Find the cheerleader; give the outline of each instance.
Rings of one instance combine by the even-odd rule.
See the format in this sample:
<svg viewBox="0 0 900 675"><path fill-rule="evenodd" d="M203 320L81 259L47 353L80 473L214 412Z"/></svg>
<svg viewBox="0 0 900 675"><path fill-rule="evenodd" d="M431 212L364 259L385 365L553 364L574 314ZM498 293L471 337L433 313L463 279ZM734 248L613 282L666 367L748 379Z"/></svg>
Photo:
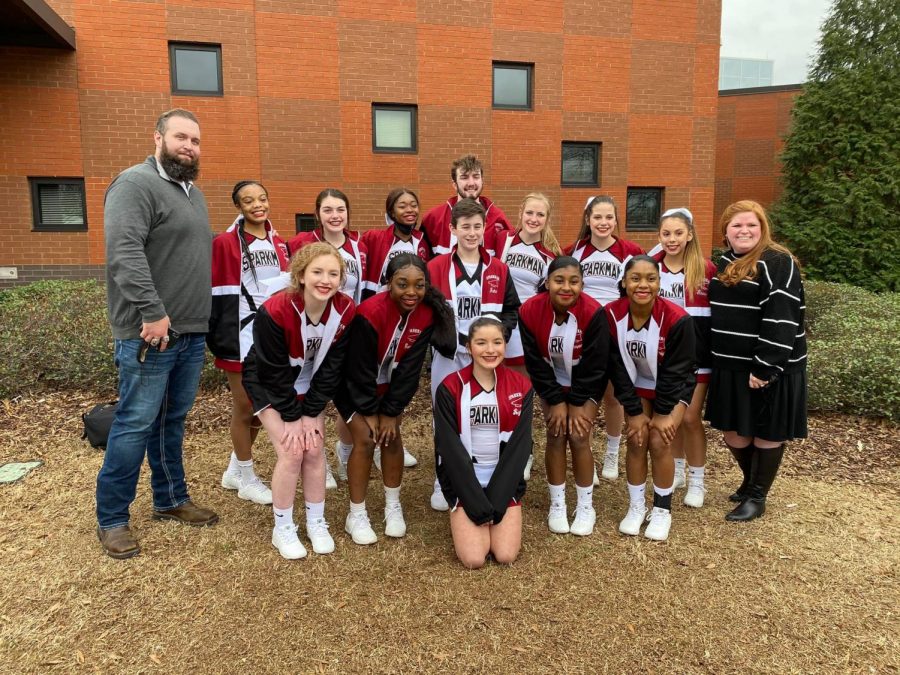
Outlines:
<svg viewBox="0 0 900 675"><path fill-rule="evenodd" d="M471 358L465 346L471 322L481 316L492 316L501 322L509 335L516 326L516 313L519 308L519 300L513 280L506 265L489 255L484 246L484 207L473 199L461 199L454 205L450 215L450 230L456 242L450 252L436 257L428 263L428 271L434 284L447 300L456 315L456 331L458 338L458 346L454 358L448 358L438 353L434 354L431 363L431 399L433 403L438 386L448 375L469 365ZM437 511L445 511L450 508L435 477L430 507Z"/></svg>
<svg viewBox="0 0 900 675"><path fill-rule="evenodd" d="M360 304L350 332L349 351L343 382L335 402L354 439L348 465L350 496L350 510L344 527L355 543L363 545L375 543L377 537L371 526L366 509L365 499L375 446L380 444L382 456L381 465L385 496L385 536L402 538L407 531L400 500L400 487L403 468L403 448L400 429L402 413L418 389L422 366L429 343L452 357L456 350L456 331L453 315L443 296L430 283L425 263L414 253L401 253L390 260L386 272L388 290L377 294Z"/></svg>
<svg viewBox="0 0 900 675"><path fill-rule="evenodd" d="M592 533L596 518L592 502L594 464L590 448L591 430L598 411L598 401L607 386L607 365L609 357L609 329L601 306L584 291L582 268L576 258L562 255L551 262L548 269L547 290L531 298L520 309L519 322L528 374L543 404L547 430L545 458L550 498L548 525L551 532L586 536ZM571 528L568 520L565 497L566 447L571 451L573 472L576 482L577 504Z"/></svg>
<svg viewBox="0 0 900 675"><path fill-rule="evenodd" d="M255 474L252 455L252 447L260 427L241 382L242 361L252 345L254 316L268 295L265 281L277 277L289 268L287 245L275 233L269 219L269 204L266 188L257 181L240 181L233 187L232 200L240 213L227 230L213 239L212 258L212 306L207 343L215 358L215 366L225 372L232 399L230 431L233 449L228 467L222 476L221 485L228 490L236 490L239 498L259 504L272 504L272 493Z"/></svg>
<svg viewBox="0 0 900 675"><path fill-rule="evenodd" d="M275 524L271 541L285 559L299 559L307 554L298 538L293 520L293 507L298 479L302 474L306 516L306 530L314 551L320 554L332 553L335 546L324 517L325 483L324 438L324 408L337 390L341 377L348 339L347 329L355 311L354 302L338 290L346 279L343 259L331 245L321 242L308 245L293 258L290 268L291 283L288 289L269 298L258 311L254 327L254 342L244 362L243 383L255 411L275 448L277 457L272 479L272 489Z"/></svg>
<svg viewBox="0 0 900 675"><path fill-rule="evenodd" d="M709 340L709 318L708 285L716 271L715 265L703 256L690 211L685 208L667 210L661 218L658 233L660 244L654 251L653 256L660 266L660 296L684 308L691 316L695 331L698 368L693 396L684 416L676 438L672 445L675 469L674 489L685 487L685 455L687 460L687 488L683 501L685 505L696 508L702 507L705 495L705 469L707 442L702 422L702 411L706 396L710 373Z"/></svg>
<svg viewBox="0 0 900 675"><path fill-rule="evenodd" d="M745 200L730 205L724 210L720 223L723 240L728 248L718 266L718 272L710 284L712 374L706 416L713 427L724 432L724 438L744 475L743 483L730 498L740 504L725 517L733 522L751 520L764 515L767 496L782 460L785 441L807 437L807 352L804 323L805 295L799 267L789 250L773 242L765 210L756 202Z"/></svg>
<svg viewBox="0 0 900 675"><path fill-rule="evenodd" d="M316 227L313 231L300 233L288 242L292 256L309 243L324 241L334 246L340 253L344 261L346 270L345 283L341 290L357 304L361 302L367 271L367 252L366 247L357 234L349 229L350 219L350 204L346 195L338 189L328 188L318 194L315 204L315 215ZM346 480L346 460L352 448L352 437L342 419L338 418L335 425L338 436L336 451L338 459L338 474L342 480ZM328 489L336 488L337 484L326 456L326 485Z"/></svg>
<svg viewBox="0 0 900 675"><path fill-rule="evenodd" d="M623 265L633 256L645 253L637 244L617 237L619 219L616 205L612 197L600 195L589 199L584 210L581 228L577 241L565 251L580 262L584 276L584 291L603 306L620 298L618 283L622 276ZM616 400L610 385L604 395L603 403L607 435L607 446L601 474L606 480L617 480L619 472L618 465L621 436L624 420L623 409ZM600 484L594 471L594 484Z"/></svg>
<svg viewBox="0 0 900 675"><path fill-rule="evenodd" d="M645 498L648 451L652 462L652 473L654 489L653 506L644 535L648 539L663 541L667 539L671 524L671 498L673 490L674 466L670 447L693 395L696 349L694 328L689 314L672 302L659 297L660 283L659 263L648 255L637 255L625 264L622 285L626 296L605 306L613 341L611 373L617 396L628 415L626 469L630 506L619 526L620 533L634 536L638 534L647 513Z"/></svg>
<svg viewBox="0 0 900 675"><path fill-rule="evenodd" d="M522 471L532 450L532 418L533 392L527 378L503 365L506 344L504 327L492 318L485 317L474 320L469 328L467 347L473 362L461 370L448 376L437 389L435 407L435 430L437 455L440 459L437 470L441 488L447 502L454 505L450 515L450 529L457 557L466 568L475 569L483 566L489 553L498 563L507 564L514 562L520 550L522 530L522 500L526 487Z"/></svg>

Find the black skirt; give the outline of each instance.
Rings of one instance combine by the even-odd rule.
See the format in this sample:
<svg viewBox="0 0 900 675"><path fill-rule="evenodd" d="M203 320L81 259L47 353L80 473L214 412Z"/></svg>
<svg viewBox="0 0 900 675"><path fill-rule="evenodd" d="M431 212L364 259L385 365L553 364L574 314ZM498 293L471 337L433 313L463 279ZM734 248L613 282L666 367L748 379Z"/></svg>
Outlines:
<svg viewBox="0 0 900 675"><path fill-rule="evenodd" d="M749 371L713 368L708 392L705 418L713 427L722 431L732 431L742 436L778 442L807 437L807 376L805 370L783 374L772 384L762 389L750 389L749 384Z"/></svg>

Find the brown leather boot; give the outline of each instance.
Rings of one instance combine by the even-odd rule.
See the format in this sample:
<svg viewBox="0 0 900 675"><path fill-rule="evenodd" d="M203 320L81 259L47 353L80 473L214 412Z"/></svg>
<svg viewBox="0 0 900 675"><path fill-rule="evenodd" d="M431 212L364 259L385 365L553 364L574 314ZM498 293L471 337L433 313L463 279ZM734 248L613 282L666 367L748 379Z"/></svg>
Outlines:
<svg viewBox="0 0 900 675"><path fill-rule="evenodd" d="M194 504L189 500L178 506L172 509L161 511L154 511L152 517L157 520L170 520L179 522L186 525L198 527L214 525L219 519L218 515L213 511L199 507Z"/></svg>
<svg viewBox="0 0 900 675"><path fill-rule="evenodd" d="M103 548L110 557L117 559L127 559L135 556L140 553L140 547L137 541L132 534L129 526L125 525L119 527L103 530L98 527L97 530L98 537Z"/></svg>

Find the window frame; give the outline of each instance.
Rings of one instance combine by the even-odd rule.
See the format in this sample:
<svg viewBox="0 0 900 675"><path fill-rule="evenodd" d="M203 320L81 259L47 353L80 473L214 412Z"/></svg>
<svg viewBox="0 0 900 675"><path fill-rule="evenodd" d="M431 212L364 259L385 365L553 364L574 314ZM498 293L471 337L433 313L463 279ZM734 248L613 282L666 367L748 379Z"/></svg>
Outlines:
<svg viewBox="0 0 900 675"><path fill-rule="evenodd" d="M377 103L373 102L371 108L371 122L372 152L379 154L418 154L418 106L414 104L388 103ZM410 131L411 145L409 148L391 147L381 147L377 145L377 125L376 120L378 111L399 111L410 111Z"/></svg>
<svg viewBox="0 0 900 675"><path fill-rule="evenodd" d="M32 207L32 232L86 232L88 228L88 215L86 201L86 191L84 178L80 177L28 177ZM40 199L39 188L43 185L78 185L81 190L81 203L83 222L78 224L44 224L41 219Z"/></svg>
<svg viewBox="0 0 900 675"><path fill-rule="evenodd" d="M665 188L661 186L628 186L626 189L626 201L625 205L626 217L626 231L632 232L655 232L659 224L659 219L664 211ZM658 203L658 210L656 222L648 223L633 223L629 215L629 196L635 191L639 191L646 192L653 191L657 192L659 196Z"/></svg>
<svg viewBox="0 0 900 675"><path fill-rule="evenodd" d="M534 111L533 91L534 93L534 63L524 62L500 61L492 61L492 108L496 110L509 110L530 111ZM496 73L497 68L512 70L523 70L527 73L526 84L526 95L527 105L501 104L496 102L496 89L495 85Z"/></svg>
<svg viewBox="0 0 900 675"><path fill-rule="evenodd" d="M221 44L192 42L171 41L168 43L169 49L169 57L171 94L176 95L215 97L224 97L222 49ZM178 50L205 52L211 52L217 55L217 91L180 89L177 85L177 73L176 54Z"/></svg>
<svg viewBox="0 0 900 675"><path fill-rule="evenodd" d="M600 187L601 176L602 142L598 141L561 141L561 148L560 173L560 186L566 188L575 188L596 187ZM576 147L589 147L595 150L592 182L582 181L566 181L564 173L564 153L567 146Z"/></svg>

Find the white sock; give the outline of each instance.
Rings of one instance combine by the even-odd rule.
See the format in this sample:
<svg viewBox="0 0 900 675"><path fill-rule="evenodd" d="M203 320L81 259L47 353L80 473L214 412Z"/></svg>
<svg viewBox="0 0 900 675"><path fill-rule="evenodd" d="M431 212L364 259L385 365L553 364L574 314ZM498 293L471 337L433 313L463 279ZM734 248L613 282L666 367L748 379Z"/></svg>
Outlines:
<svg viewBox="0 0 900 675"><path fill-rule="evenodd" d="M577 507L588 507L592 508L592 498L593 486L591 485L586 487L578 486L576 483Z"/></svg>
<svg viewBox="0 0 900 675"><path fill-rule="evenodd" d="M258 480L254 470L254 463L252 458L249 460L237 462L241 483L244 485L248 485Z"/></svg>
<svg viewBox="0 0 900 675"><path fill-rule="evenodd" d="M232 452L230 458L229 464L227 470L228 472L233 473L239 473L239 461L237 457L235 452Z"/></svg>
<svg viewBox="0 0 900 675"><path fill-rule="evenodd" d="M628 488L630 503L634 505L638 505L645 506L645 498L646 484L634 485L628 483Z"/></svg>
<svg viewBox="0 0 900 675"><path fill-rule="evenodd" d="M324 518L324 510L325 502L323 501L315 503L305 502L306 514L306 519L308 523L316 521Z"/></svg>
<svg viewBox="0 0 900 675"><path fill-rule="evenodd" d="M703 488L705 479L705 466L695 467L688 465L689 473L689 478L690 484Z"/></svg>
<svg viewBox="0 0 900 675"><path fill-rule="evenodd" d="M280 509L276 507L273 507L275 522L275 527L284 527L293 525L293 506L285 509Z"/></svg>
<svg viewBox="0 0 900 675"><path fill-rule="evenodd" d="M566 485L564 483L560 485L554 485L548 484L551 506L560 506L565 507L565 499Z"/></svg>
<svg viewBox="0 0 900 675"><path fill-rule="evenodd" d="M401 486L393 487L384 486L385 500L385 505L394 504L400 504L400 492Z"/></svg>
<svg viewBox="0 0 900 675"><path fill-rule="evenodd" d="M607 447L606 454L618 456L619 452L621 439L621 435L615 436L607 435Z"/></svg>
<svg viewBox="0 0 900 675"><path fill-rule="evenodd" d="M674 486L670 486L667 488L662 488L658 486L654 483L653 489L655 494L662 496L666 496L672 494L674 490Z"/></svg>
<svg viewBox="0 0 900 675"><path fill-rule="evenodd" d="M355 503L351 501L350 504L350 513L355 514L366 513L366 505L365 501L359 503Z"/></svg>
<svg viewBox="0 0 900 675"><path fill-rule="evenodd" d="M352 444L346 444L340 441L339 441L337 450L339 459L342 464L346 465L348 461L352 451Z"/></svg>
<svg viewBox="0 0 900 675"><path fill-rule="evenodd" d="M674 461L676 474L679 473L684 474L686 465L686 458L675 458Z"/></svg>

